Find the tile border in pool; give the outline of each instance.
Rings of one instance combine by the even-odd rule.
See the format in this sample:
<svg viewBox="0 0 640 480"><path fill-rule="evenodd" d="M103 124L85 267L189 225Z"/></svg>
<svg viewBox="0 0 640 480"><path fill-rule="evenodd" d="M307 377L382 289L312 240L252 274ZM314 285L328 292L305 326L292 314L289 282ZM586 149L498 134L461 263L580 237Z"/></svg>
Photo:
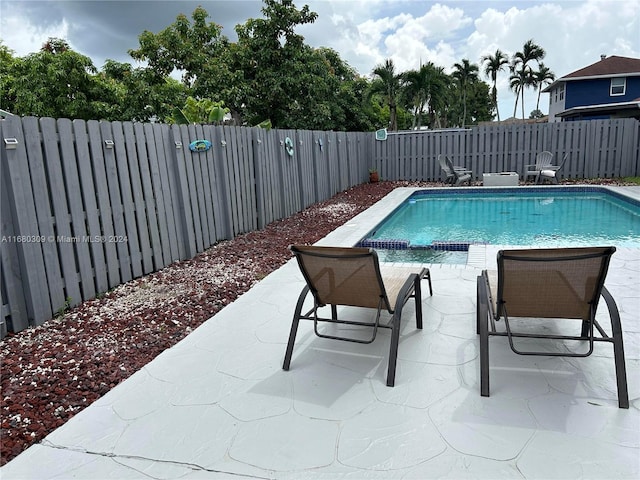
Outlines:
<svg viewBox="0 0 640 480"><path fill-rule="evenodd" d="M640 206L640 186L601 186L581 185L571 186L563 185L559 186L549 185L550 186L488 187L398 187L366 210L339 227L316 244L318 245L351 247L356 245L385 218L399 208L403 202L416 192L420 191L438 193L446 192L455 194L474 191L476 192L499 191L516 192L525 190L530 191L558 189L569 191L589 190L594 191L606 191L616 197ZM475 245L469 252L469 256L466 266L475 268L484 262L484 258L489 258L494 249L501 248L508 248L508 245ZM453 266L448 264L434 264L446 266Z"/></svg>
<svg viewBox="0 0 640 480"><path fill-rule="evenodd" d="M459 188L455 189L438 187L434 188L420 189L412 193L409 198L414 197L432 195L436 195L442 193L447 193L455 195L484 194L488 192L497 193L515 193L525 191L533 193L546 193L552 191L566 193L572 192L597 193L607 193L620 200L625 201L639 208L640 208L640 200L629 196L614 189L624 187L615 187L592 185L578 185L574 186L562 185L557 186L533 186L529 187L525 186L515 187L481 187Z"/></svg>

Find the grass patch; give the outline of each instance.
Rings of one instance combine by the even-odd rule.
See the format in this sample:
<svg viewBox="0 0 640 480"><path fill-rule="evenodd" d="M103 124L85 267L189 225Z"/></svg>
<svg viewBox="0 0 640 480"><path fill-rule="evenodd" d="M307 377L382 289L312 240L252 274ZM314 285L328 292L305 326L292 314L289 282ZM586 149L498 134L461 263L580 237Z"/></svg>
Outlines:
<svg viewBox="0 0 640 480"><path fill-rule="evenodd" d="M640 177L624 177L623 180L624 182L631 183L635 184L640 185Z"/></svg>

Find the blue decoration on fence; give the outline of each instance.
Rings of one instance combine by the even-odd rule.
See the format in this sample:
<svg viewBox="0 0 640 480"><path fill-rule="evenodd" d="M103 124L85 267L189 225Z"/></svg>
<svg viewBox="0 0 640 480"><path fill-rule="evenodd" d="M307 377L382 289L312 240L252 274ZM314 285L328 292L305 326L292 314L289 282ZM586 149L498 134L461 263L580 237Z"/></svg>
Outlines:
<svg viewBox="0 0 640 480"><path fill-rule="evenodd" d="M286 151L289 156L293 156L294 154L294 149L293 142L290 137L286 137L284 142L285 148Z"/></svg>
<svg viewBox="0 0 640 480"><path fill-rule="evenodd" d="M189 144L189 149L192 151L197 152L201 152L209 150L211 147L211 142L207 140L195 140Z"/></svg>

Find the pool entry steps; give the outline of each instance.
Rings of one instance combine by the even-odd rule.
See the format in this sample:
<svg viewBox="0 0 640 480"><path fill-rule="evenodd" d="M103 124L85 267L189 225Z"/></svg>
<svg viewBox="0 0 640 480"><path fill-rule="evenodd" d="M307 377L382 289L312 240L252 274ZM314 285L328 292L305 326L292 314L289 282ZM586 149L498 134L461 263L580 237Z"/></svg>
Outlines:
<svg viewBox="0 0 640 480"><path fill-rule="evenodd" d="M453 251L464 252L468 251L470 245L487 245L487 242L473 241L434 241L429 245L411 245L409 240L396 240L374 239L367 238L360 241L356 246L379 249L392 250L425 250L448 251Z"/></svg>

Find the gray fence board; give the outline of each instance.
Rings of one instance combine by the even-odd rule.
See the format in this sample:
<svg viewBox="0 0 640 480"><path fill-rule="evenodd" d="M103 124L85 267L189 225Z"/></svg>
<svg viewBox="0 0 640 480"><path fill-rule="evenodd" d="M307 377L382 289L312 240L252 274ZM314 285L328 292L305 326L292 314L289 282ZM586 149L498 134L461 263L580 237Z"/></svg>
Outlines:
<svg viewBox="0 0 640 480"><path fill-rule="evenodd" d="M228 167L226 157L226 141L223 129L220 127L213 129L212 135L213 143L212 147L213 155L217 197L220 203L221 221L218 228L218 238L224 239L233 237L234 225L231 199L233 187L229 184Z"/></svg>
<svg viewBox="0 0 640 480"><path fill-rule="evenodd" d="M73 305L79 304L81 300L78 273L74 251L73 236L69 206L66 196L67 191L78 186L65 183L65 173L63 172L59 146L58 134L55 120L44 118L40 122L46 159L46 167L49 184L49 192L51 197L55 219L56 244L60 258L65 293L67 300Z"/></svg>
<svg viewBox="0 0 640 480"><path fill-rule="evenodd" d="M153 132L149 132L149 136L145 133L144 124L136 123L133 126L133 134L137 151L138 167L136 171L137 176L135 182L138 188L134 188L134 199L136 206L138 225L143 262L143 272L146 274L164 266L163 253L160 240L159 227L161 221L157 216L158 211L153 193L151 168L150 163L155 156L155 148L152 155L147 145L147 140L154 148L154 139Z"/></svg>
<svg viewBox="0 0 640 480"><path fill-rule="evenodd" d="M315 131L311 134L315 146L313 148L313 163L314 167L312 171L314 176L314 188L315 196L318 201L331 197L329 169L328 138L325 132Z"/></svg>
<svg viewBox="0 0 640 480"><path fill-rule="evenodd" d="M253 208L251 204L252 199L247 187L252 188L252 175L248 168L253 162L251 156L253 151L247 150L245 153L242 149L242 141L240 135L240 129L237 127L223 126L225 146L224 150L228 177L228 184L232 187L230 191L231 195L231 209L233 221L233 236L250 231L253 224L252 217L254 217ZM246 155L248 161L243 161Z"/></svg>
<svg viewBox="0 0 640 480"><path fill-rule="evenodd" d="M216 224L214 212L214 204L213 200L210 176L214 167L213 164L213 154L211 149L199 153L198 160L193 166L198 166L202 184L198 184L202 191L199 198L202 200L201 213L203 225L203 241L206 249L215 244L218 238L216 231ZM205 139L210 141L210 127L204 126L196 126L196 135L198 135L198 139Z"/></svg>
<svg viewBox="0 0 640 480"><path fill-rule="evenodd" d="M128 244L134 267L132 271L134 279L153 270L153 264L145 202L142 184L141 171L147 162L146 152L142 151L138 154L139 149L138 140L134 130L134 125L130 122L123 122L122 127L129 176L122 183L126 183L130 192L126 193L131 197L126 201L131 202L131 211L127 212L129 208L125 206L125 211L129 218L127 223L128 239ZM148 178L148 172L145 172L145 177ZM125 197L123 189L123 199Z"/></svg>
<svg viewBox="0 0 640 480"><path fill-rule="evenodd" d="M91 252L91 265L93 273L95 290L94 294L107 291L109 286L108 281L104 247L104 243L98 240L104 234L100 224L100 214L97 203L97 188L94 182L93 171L90 155L89 142L85 122L74 119L73 126L77 155L79 182L82 195L87 228L87 233L91 240L89 244ZM86 295L91 294L87 291Z"/></svg>
<svg viewBox="0 0 640 480"><path fill-rule="evenodd" d="M114 235L105 237L105 243L111 243L115 244L120 272L120 276L122 283L128 282L133 278L132 271L132 262L129 253L127 238L127 229L125 223L125 213L121 195L121 187L119 182L120 178L124 176L124 173L119 173L119 167L126 170L126 163L121 160L123 153L115 154L123 148L122 143L116 142L112 128L112 124L105 122L100 122L100 128L104 142L111 142L110 144L104 143L105 147L103 151L110 206L113 220ZM117 126L120 122L114 122L114 126L117 132ZM111 148L106 146L111 144Z"/></svg>
<svg viewBox="0 0 640 480"><path fill-rule="evenodd" d="M273 194L275 186L275 177L272 163L267 160L274 157L268 155L271 147L270 136L266 130L260 129L254 129L253 134L254 168L256 179L257 205L259 228L264 228L267 224L276 219L277 201Z"/></svg>
<svg viewBox="0 0 640 480"><path fill-rule="evenodd" d="M7 167L7 192L10 199L11 211L14 222L14 233L17 239L38 236L36 209L33 192L30 181L30 175L25 145L25 140L20 119L12 117L4 121L3 135L7 138L15 138L18 143L17 149L6 150L3 159ZM12 238L8 241L15 243L22 277L28 319L15 319L14 324L28 325L34 322L36 326L43 324L52 314L51 306L46 278L41 242L24 242Z"/></svg>
<svg viewBox="0 0 640 480"><path fill-rule="evenodd" d="M96 121L88 121L87 125L92 164L100 216L100 221L102 229L102 234L104 238L112 238L115 233L111 202L109 196L109 190L107 176L107 172L100 123ZM99 243L104 247L106 262L106 266L108 277L109 287L113 288L121 283L121 278L116 247L116 243L103 241Z"/></svg>
<svg viewBox="0 0 640 480"><path fill-rule="evenodd" d="M2 247L0 258L0 266L1 286L0 291L2 298L2 315L0 319L0 335L6 335L7 331L19 331L29 327L28 315L22 275L19 258L18 243L12 240L16 235L11 207L12 203L10 198L8 181L9 177L6 155L4 148L0 155L1 162L0 167L0 208ZM2 126L0 121L0 138L4 138L2 134Z"/></svg>
<svg viewBox="0 0 640 480"><path fill-rule="evenodd" d="M181 225L177 230L180 236L178 243L180 247L180 259L191 258L197 253L196 246L196 237L194 217L192 211L192 205L186 167L187 157L184 151L188 151L188 135L183 136L181 126L171 125L171 138L176 147L173 151L174 158L171 159L174 166L173 176L175 174L175 188L178 202L173 204L176 211L176 217L181 220ZM186 126L184 130L186 134Z"/></svg>
<svg viewBox="0 0 640 480"><path fill-rule="evenodd" d="M84 208L78 168L79 161L76 155L76 143L72 122L67 119L58 119L57 124L59 135L61 160L65 182L71 219L73 242L71 246L77 260L77 274L79 274L79 286L82 294L80 298L72 298L71 305L78 305L81 301L93 298L96 294L92 264L89 248L90 240L87 233L86 222L86 214Z"/></svg>
<svg viewBox="0 0 640 480"><path fill-rule="evenodd" d="M158 158L158 167L161 185L159 190L155 184L154 186L156 198L159 198L160 192L162 192L164 200L167 229L171 259L173 261L177 261L182 258L181 249L182 249L180 228L182 228L181 218L179 214L180 196L178 190L174 164L176 160L176 149L175 138L169 125L154 125L155 139Z"/></svg>
<svg viewBox="0 0 640 480"><path fill-rule="evenodd" d="M169 224L171 220L167 215L167 210L171 208L168 184L163 188L162 169L166 169L164 158L164 150L162 146L161 130L156 128L151 124L136 124L136 139L144 138L148 162L148 171L149 177L145 182L143 174L143 186L145 190L145 200L147 208L147 217L150 223L150 233L153 253L154 267L157 270L170 263L175 258L171 251L169 236ZM143 132L139 132L142 126Z"/></svg>
<svg viewBox="0 0 640 480"><path fill-rule="evenodd" d="M39 235L42 240L41 245L48 287L49 299L52 311L57 311L65 302L65 293L57 246L56 231L54 225L54 215L50 202L49 187L43 153L42 140L38 119L32 117L24 119L23 126L25 133L25 145L28 158L29 173L33 190L33 198L37 220L37 226L32 226L32 235Z"/></svg>
<svg viewBox="0 0 640 480"><path fill-rule="evenodd" d="M196 230L197 251L202 251L208 243L208 229L201 168L203 153L189 150L185 150L185 158L187 158L187 170L189 177L189 188L191 193L191 197L194 220L194 227ZM186 139L187 143L202 139L201 134L202 130L200 126L192 125L187 126L188 136Z"/></svg>
<svg viewBox="0 0 640 480"><path fill-rule="evenodd" d="M250 232L257 228L257 215L255 193L255 177L253 159L253 150L251 147L251 139L250 132L245 128L233 127L232 144L234 147L234 163L237 167L239 174L242 194L241 199L243 207L242 233Z"/></svg>

